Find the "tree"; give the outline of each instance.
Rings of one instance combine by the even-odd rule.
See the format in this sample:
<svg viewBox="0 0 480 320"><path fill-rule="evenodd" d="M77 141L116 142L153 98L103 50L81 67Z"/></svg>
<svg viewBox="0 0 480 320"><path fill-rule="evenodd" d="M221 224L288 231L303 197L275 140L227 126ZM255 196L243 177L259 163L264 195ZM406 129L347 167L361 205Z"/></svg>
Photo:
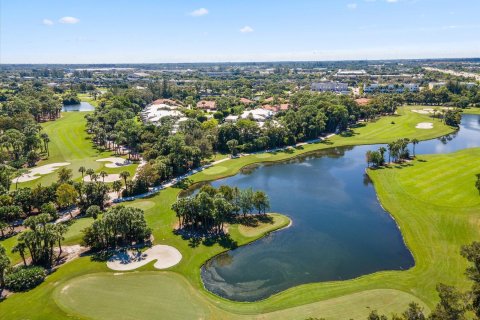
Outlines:
<svg viewBox="0 0 480 320"><path fill-rule="evenodd" d="M125 186L127 186L127 178L130 177L130 173L127 171L123 171L119 174L120 178L124 179Z"/></svg>
<svg viewBox="0 0 480 320"><path fill-rule="evenodd" d="M83 239L84 243L94 249L102 250L115 247L119 245L129 245L135 243L142 243L150 237L151 231L145 220L143 210L136 208L120 206L116 206L104 213L101 219L95 220L91 226L84 230L84 235Z"/></svg>
<svg viewBox="0 0 480 320"><path fill-rule="evenodd" d="M120 192L122 188L122 184L121 181L117 180L113 182L112 186L112 190L116 192L117 192L118 197L120 197Z"/></svg>
<svg viewBox="0 0 480 320"><path fill-rule="evenodd" d="M471 291L472 303L472 309L475 313L478 319L480 317L480 242L474 242L470 245L462 246L461 252L462 256L466 258L471 264L466 271L467 276L473 283Z"/></svg>
<svg viewBox="0 0 480 320"><path fill-rule="evenodd" d="M227 142L227 145L232 156L236 156L238 153L238 140L232 139Z"/></svg>
<svg viewBox="0 0 480 320"><path fill-rule="evenodd" d="M4 247L0 244L0 288L3 288L5 284L4 281L4 277L6 269L8 268L10 264L10 260L6 253L6 251Z"/></svg>
<svg viewBox="0 0 480 320"><path fill-rule="evenodd" d="M268 209L269 211L270 205L269 199L266 193L262 191L255 191L253 195L253 206L257 209L259 214L261 213L265 214Z"/></svg>
<svg viewBox="0 0 480 320"><path fill-rule="evenodd" d="M426 320L426 318L423 312L423 308L420 307L417 303L413 302L412 301L409 305L408 309L403 313L403 318L406 320Z"/></svg>
<svg viewBox="0 0 480 320"><path fill-rule="evenodd" d="M415 157L415 147L419 142L419 140L415 138L411 140L411 142L413 145L413 157Z"/></svg>
<svg viewBox="0 0 480 320"><path fill-rule="evenodd" d="M85 172L87 171L85 167L83 166L81 166L78 170L78 172L80 172L82 176L82 180L83 180Z"/></svg>
<svg viewBox="0 0 480 320"><path fill-rule="evenodd" d="M64 167L63 167L59 169L58 174L58 181L60 184L69 182L71 179L73 175L71 169L68 169Z"/></svg>
<svg viewBox="0 0 480 320"><path fill-rule="evenodd" d="M467 310L466 300L466 296L458 291L455 287L450 286L442 284L438 284L437 287L437 291L441 300L431 314L430 317L431 320L461 320L466 319L465 314Z"/></svg>
<svg viewBox="0 0 480 320"><path fill-rule="evenodd" d="M101 208L100 207L96 205L91 205L86 211L86 215L87 217L91 217L95 220L96 220L98 216L101 212Z"/></svg>
<svg viewBox="0 0 480 320"><path fill-rule="evenodd" d="M104 171L101 171L99 174L99 175L102 179L103 182L105 182L104 180L106 179L104 178L108 176L108 173Z"/></svg>
<svg viewBox="0 0 480 320"><path fill-rule="evenodd" d="M59 186L56 192L57 198L57 204L58 204L60 208L67 208L75 204L77 200L78 194L76 190L72 185L64 183Z"/></svg>
<svg viewBox="0 0 480 320"><path fill-rule="evenodd" d="M96 172L92 169L90 168L86 170L85 173L90 177L90 181L93 181L93 176L95 173Z"/></svg>

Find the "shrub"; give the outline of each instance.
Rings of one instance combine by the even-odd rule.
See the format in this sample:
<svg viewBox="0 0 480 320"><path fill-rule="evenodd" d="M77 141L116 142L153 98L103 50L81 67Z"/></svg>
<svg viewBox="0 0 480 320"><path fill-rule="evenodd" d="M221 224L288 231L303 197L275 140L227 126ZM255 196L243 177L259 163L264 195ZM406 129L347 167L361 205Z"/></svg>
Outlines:
<svg viewBox="0 0 480 320"><path fill-rule="evenodd" d="M25 267L23 266L10 269L5 276L5 287L12 291L18 292L21 291L27 291L35 287L44 281L46 274L46 272L44 268L36 266L32 267Z"/></svg>

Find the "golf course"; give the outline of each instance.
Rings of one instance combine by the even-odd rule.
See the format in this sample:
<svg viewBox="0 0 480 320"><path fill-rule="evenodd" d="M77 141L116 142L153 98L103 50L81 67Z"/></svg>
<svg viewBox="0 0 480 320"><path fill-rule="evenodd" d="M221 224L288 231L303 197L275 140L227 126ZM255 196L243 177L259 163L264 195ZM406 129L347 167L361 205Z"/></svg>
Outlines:
<svg viewBox="0 0 480 320"><path fill-rule="evenodd" d="M381 205L395 220L406 244L416 262L413 268L401 271L381 271L348 280L311 283L296 286L262 300L250 303L236 302L221 298L205 290L199 271L205 262L230 249L249 244L274 232L281 233L283 228L295 226L295 222L281 212L270 214L271 223L261 223L253 228L237 225L229 225L230 244L205 242L195 245L173 232L177 219L171 207L183 189L174 186L161 191L155 196L130 202L125 205L143 209L156 245L169 245L179 250L183 258L176 266L160 271L153 267L154 261L131 272L119 272L108 269L105 261L94 261L88 254L70 261L48 276L44 283L29 292L13 294L0 304L0 319L253 319L305 319L311 317L331 319L365 319L373 309L388 315L402 313L410 302L415 301L427 312L434 308L438 298L435 288L439 282L467 289L470 285L463 275L468 262L460 256L460 247L479 238L480 200L475 184L479 161L480 148L470 148L451 153L430 155L420 154L413 161L366 171L373 182ZM314 143L300 145L273 152L256 153L224 161L189 177L188 184L211 181L235 175L243 168L258 163L275 163L328 148L388 143L401 138L427 140L450 134L456 130L427 114L412 112L423 107L399 107L396 115L382 117L374 122L361 123L345 134L335 135ZM111 152L97 151L92 145L85 130L85 120L82 113L63 113L62 119L44 124L44 129L50 136L50 157L38 165L60 162L69 162L75 179L80 179L79 166L116 173L127 169L133 177L136 165L130 165L124 168L106 168L104 163L96 160L112 156ZM92 218L77 218L65 236L65 245L80 244L83 229L92 223ZM56 174L52 173L18 186L47 185L56 180ZM15 242L14 237L0 242L9 250ZM418 128L418 123L431 123L431 129ZM19 263L19 256L11 255L12 259Z"/></svg>

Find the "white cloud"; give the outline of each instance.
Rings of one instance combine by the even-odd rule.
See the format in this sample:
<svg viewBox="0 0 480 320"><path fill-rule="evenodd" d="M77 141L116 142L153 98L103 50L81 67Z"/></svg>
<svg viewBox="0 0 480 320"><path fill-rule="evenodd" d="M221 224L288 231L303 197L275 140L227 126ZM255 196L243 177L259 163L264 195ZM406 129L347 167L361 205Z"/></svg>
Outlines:
<svg viewBox="0 0 480 320"><path fill-rule="evenodd" d="M245 26L242 28L240 30L241 33L250 33L254 31L255 30L251 27L247 25L248 26Z"/></svg>
<svg viewBox="0 0 480 320"><path fill-rule="evenodd" d="M67 16L59 19L59 22L65 24L75 24L80 22L80 20L79 19L74 17Z"/></svg>
<svg viewBox="0 0 480 320"><path fill-rule="evenodd" d="M197 17L206 15L210 12L205 8L200 8L191 12L190 12L189 16L190 15L194 17Z"/></svg>
<svg viewBox="0 0 480 320"><path fill-rule="evenodd" d="M395 3L399 1L397 0L386 0L386 2L391 3Z"/></svg>
<svg viewBox="0 0 480 320"><path fill-rule="evenodd" d="M51 26L55 23L51 20L49 19L43 19L42 22L42 24L47 26Z"/></svg>
<svg viewBox="0 0 480 320"><path fill-rule="evenodd" d="M358 7L357 3L351 3L347 5L347 7L348 9L353 10L357 8Z"/></svg>

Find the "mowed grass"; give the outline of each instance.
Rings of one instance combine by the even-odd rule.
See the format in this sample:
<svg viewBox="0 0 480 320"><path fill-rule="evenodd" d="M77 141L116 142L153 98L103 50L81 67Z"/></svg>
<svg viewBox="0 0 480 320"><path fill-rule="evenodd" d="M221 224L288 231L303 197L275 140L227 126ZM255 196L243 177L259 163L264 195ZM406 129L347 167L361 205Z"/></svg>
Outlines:
<svg viewBox="0 0 480 320"><path fill-rule="evenodd" d="M142 272L141 274L125 273L96 273L76 278L57 288L54 293L54 298L58 305L70 315L85 316L94 319L108 320L119 319L236 319L303 319L320 315L332 319L365 319L370 311L375 309L389 313L401 313L404 309L406 301L414 300L427 309L423 303L408 294L394 290L382 289L369 291L363 294L355 294L323 302L318 302L286 310L258 315L250 314L236 314L225 311L217 307L192 287L186 279L179 275L171 272ZM357 311L347 316L345 312L345 304ZM368 306L371 308L362 308L358 306Z"/></svg>
<svg viewBox="0 0 480 320"><path fill-rule="evenodd" d="M65 162L71 163L65 167L73 170L73 179L80 179L82 174L77 171L82 166L96 170L94 171L104 170L108 173L118 173L124 170L129 171L133 177L137 165L134 164L120 168L105 168L105 162L97 162L98 159L114 156L112 152L108 151L99 150L95 148L86 131L86 120L84 117L88 112L63 112L61 118L55 121L46 122L42 124L43 131L49 135L50 141L49 145L50 155L47 159L40 161L37 166L54 163ZM38 184L49 185L57 180L57 171L44 175L35 180L18 184L19 187L32 187ZM15 189L15 184L13 184L11 189Z"/></svg>
<svg viewBox="0 0 480 320"><path fill-rule="evenodd" d="M385 193L394 191L383 191L381 182L373 175L385 172L401 172L406 169L388 169L371 173L377 185L382 202L396 218L415 257L417 265L409 271L386 271L364 276L353 280L307 284L286 290L265 300L253 303L236 303L219 298L205 291L200 278L200 266L207 260L227 249L218 243L202 243L195 245L171 232L177 220L171 206L181 190L174 188L163 189L158 196L132 202L126 205L145 208L147 222L153 231L155 243L171 245L179 249L183 256L182 262L168 271L185 279L184 283L192 287L194 292L202 297L214 318L230 318L234 315L259 315L274 314L276 318L305 318L311 316L337 318L364 318L373 307L385 313L400 312L411 301L421 299L430 309L437 300L434 288L437 282L452 279L464 287L468 284L463 277L464 262L458 255L459 243L445 243L442 238L445 230L437 226L430 230L431 219L438 219L430 209L423 208L419 216L415 206L399 213L395 205L388 205ZM191 177L192 183L216 179L237 173L242 167L261 161L279 161L316 150L339 146L372 143L382 143L405 137L423 139L428 139L452 132L454 129L437 122L432 130L423 130L414 128L419 122L435 122L429 116L410 112L411 108L399 108L399 115L385 118L357 129L351 137L334 136L323 143L306 145L292 150L270 153L266 159L255 155L230 160L220 163L228 170L206 170ZM12 296L1 304L4 316L0 314L5 319L18 318L41 319L47 316L51 319L64 319L67 315L73 317L72 311L63 312L52 300L52 291L74 277L106 271L105 264L90 261L87 256L65 265L52 275L39 287L27 293ZM460 232L465 243L477 236L464 222L459 230L450 224L447 216L444 221L450 231ZM142 319L141 308L162 309L158 298L153 305L147 298L130 307L137 310L137 319ZM232 231L232 240L241 245L254 240L259 237L248 238ZM168 294L169 287L155 286L159 296ZM112 299L108 296L103 296L99 294L93 296L107 305ZM118 296L129 295L129 291L119 285ZM152 266L144 266L141 271L152 271ZM448 264L443 267L435 264L445 260ZM188 299L180 307L189 308ZM29 301L29 309L24 308L24 301ZM451 260L442 258L447 254L452 256ZM176 315L164 313L166 319ZM132 278L143 273L134 271ZM135 293L130 298L140 299ZM197 318L202 318L203 313L199 313ZM398 198L390 198L393 203ZM467 229L471 232L464 236Z"/></svg>

